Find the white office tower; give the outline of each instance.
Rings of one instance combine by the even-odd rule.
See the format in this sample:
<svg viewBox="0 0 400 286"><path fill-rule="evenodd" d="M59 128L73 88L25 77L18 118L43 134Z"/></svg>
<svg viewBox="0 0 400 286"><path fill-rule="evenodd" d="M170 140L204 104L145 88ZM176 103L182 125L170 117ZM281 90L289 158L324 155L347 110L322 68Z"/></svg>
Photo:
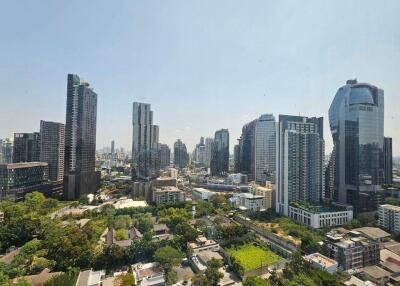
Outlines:
<svg viewBox="0 0 400 286"><path fill-rule="evenodd" d="M260 117L257 121L255 129L255 179L257 183L263 184L267 181L275 182L276 146L276 124L274 116L271 114L265 114L260 116Z"/></svg>

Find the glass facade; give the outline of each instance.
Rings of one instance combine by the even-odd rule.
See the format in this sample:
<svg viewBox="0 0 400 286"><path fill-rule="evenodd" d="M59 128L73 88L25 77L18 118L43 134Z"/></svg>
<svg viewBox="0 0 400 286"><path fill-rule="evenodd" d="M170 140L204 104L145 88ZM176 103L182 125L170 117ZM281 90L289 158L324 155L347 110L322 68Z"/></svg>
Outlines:
<svg viewBox="0 0 400 286"><path fill-rule="evenodd" d="M362 84L355 81L348 81L347 84L339 89L333 101L329 111L330 126L333 138L335 151L335 166L334 199L340 202L354 205L356 211L362 211L364 207L369 208L372 206L363 206L362 198L369 199L380 191L380 186L384 181L383 151L384 139L384 95L383 90L369 84Z"/></svg>

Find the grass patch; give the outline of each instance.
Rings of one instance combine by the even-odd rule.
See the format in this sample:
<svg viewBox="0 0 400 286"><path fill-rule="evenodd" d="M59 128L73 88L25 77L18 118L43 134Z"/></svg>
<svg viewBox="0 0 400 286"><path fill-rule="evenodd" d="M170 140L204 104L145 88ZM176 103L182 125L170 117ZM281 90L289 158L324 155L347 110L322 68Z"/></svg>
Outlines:
<svg viewBox="0 0 400 286"><path fill-rule="evenodd" d="M228 248L227 251L243 268L245 272L253 270L258 268L262 266L268 266L272 265L282 259L281 257L270 250L257 246L253 244L246 244L244 245Z"/></svg>

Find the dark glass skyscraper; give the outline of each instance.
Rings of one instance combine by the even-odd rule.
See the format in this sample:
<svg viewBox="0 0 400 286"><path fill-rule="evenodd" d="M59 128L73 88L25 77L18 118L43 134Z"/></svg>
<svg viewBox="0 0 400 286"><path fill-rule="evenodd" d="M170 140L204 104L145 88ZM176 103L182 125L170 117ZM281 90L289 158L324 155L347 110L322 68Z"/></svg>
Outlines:
<svg viewBox="0 0 400 286"><path fill-rule="evenodd" d="M390 185L393 184L393 162L392 143L392 138L388 137L384 137L384 173L385 175L384 184Z"/></svg>
<svg viewBox="0 0 400 286"><path fill-rule="evenodd" d="M174 162L175 166L179 168L183 168L187 167L189 159L186 146L179 138L174 144Z"/></svg>
<svg viewBox="0 0 400 286"><path fill-rule="evenodd" d="M329 110L329 114L330 128L333 136L335 160L334 199L342 203L354 205L355 211L369 211L375 209L380 200L381 186L385 179L383 161L384 133L384 94L383 90L369 84L363 83L358 83L357 80L349 80L346 84L338 90Z"/></svg>
<svg viewBox="0 0 400 286"><path fill-rule="evenodd" d="M242 133L238 144L239 146L237 151L237 158L235 163L238 171L244 174L248 174L248 179L251 181L255 179L255 132L257 121L258 120L254 120L244 125L242 129Z"/></svg>
<svg viewBox="0 0 400 286"><path fill-rule="evenodd" d="M95 171L96 132L97 112L97 95L93 90L88 83L80 79L78 75L68 74L67 85L67 98L65 136L65 158L64 195L66 199L74 199L86 194L95 192L98 188L99 180L99 173Z"/></svg>
<svg viewBox="0 0 400 286"><path fill-rule="evenodd" d="M211 175L220 175L229 172L229 133L228 129L222 129L215 132L214 141L211 157Z"/></svg>
<svg viewBox="0 0 400 286"><path fill-rule="evenodd" d="M28 162L40 162L40 132L35 132L33 133L14 133L13 158L13 163Z"/></svg>

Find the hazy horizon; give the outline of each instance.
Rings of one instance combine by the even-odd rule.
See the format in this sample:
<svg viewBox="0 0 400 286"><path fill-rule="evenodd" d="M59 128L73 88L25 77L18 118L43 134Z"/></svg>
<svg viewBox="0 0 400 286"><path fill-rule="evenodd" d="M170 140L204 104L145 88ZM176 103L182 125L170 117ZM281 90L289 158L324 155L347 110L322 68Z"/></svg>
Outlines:
<svg viewBox="0 0 400 286"><path fill-rule="evenodd" d="M400 30L400 1L273 1L208 1L119 1L115 3L104 1L89 2L75 1L61 2L41 1L3 1L0 16L2 43L0 58L0 94L2 110L0 114L0 138L12 137L14 132L38 132L40 120L65 122L67 74L74 73L89 82L98 95L97 130L97 149L108 147L113 139L117 148L131 149L132 127L132 103L136 101L150 103L154 114L154 124L160 125L160 141L172 147L175 140L181 138L191 152L201 136L212 137L217 129L229 128L231 152L239 137L243 125L265 113L284 114L324 117L325 154L331 153L332 143L328 120L328 110L336 92L349 79L357 79L377 86L385 91L385 136L393 137L393 154L400 157L400 131L395 124L400 121L399 109L400 105Z"/></svg>

